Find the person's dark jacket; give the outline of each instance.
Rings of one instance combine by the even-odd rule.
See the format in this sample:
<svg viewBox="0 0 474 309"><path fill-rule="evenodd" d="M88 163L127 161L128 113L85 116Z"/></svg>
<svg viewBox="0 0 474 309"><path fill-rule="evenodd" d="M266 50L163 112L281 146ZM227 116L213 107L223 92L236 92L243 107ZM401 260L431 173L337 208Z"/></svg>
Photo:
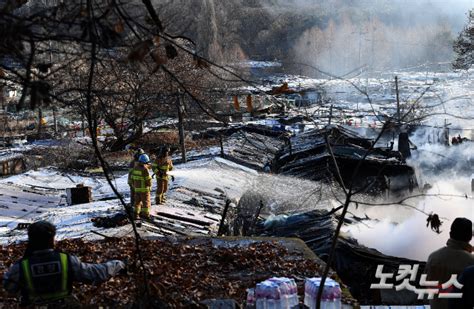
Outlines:
<svg viewBox="0 0 474 309"><path fill-rule="evenodd" d="M472 253L472 247L469 243L450 238L447 242L446 246L434 252L429 256L425 269L427 276L427 280L432 281L439 281L440 284L444 283L449 280L452 274L461 274L466 267L474 264L474 256ZM432 309L448 309L448 299L440 299L436 298L429 301Z"/></svg>
<svg viewBox="0 0 474 309"><path fill-rule="evenodd" d="M454 291L457 293L462 292L462 299L450 299L449 304L449 309L470 309L474 308L474 265L466 268L463 272L458 278L458 282L462 284L463 286L461 290Z"/></svg>

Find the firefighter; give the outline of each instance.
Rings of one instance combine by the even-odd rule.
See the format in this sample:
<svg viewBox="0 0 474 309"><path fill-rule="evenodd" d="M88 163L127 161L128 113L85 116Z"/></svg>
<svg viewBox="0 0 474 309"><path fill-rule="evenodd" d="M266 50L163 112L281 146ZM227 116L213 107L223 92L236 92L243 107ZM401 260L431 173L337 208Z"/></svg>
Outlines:
<svg viewBox="0 0 474 309"><path fill-rule="evenodd" d="M157 205L165 202L166 198L166 193L168 189L168 185L169 177L168 172L172 170L173 168L172 160L169 156L170 149L167 147L161 149L158 153L155 161L153 165L152 164L153 171L156 176L157 181L156 202ZM170 177L174 180L173 176Z"/></svg>
<svg viewBox="0 0 474 309"><path fill-rule="evenodd" d="M57 230L54 225L45 221L40 221L30 225L28 229L28 243L23 258L13 264L3 278L3 284L6 291L13 294L20 294L21 304L25 306L34 305L66 306L66 303L72 301L69 297L72 291L72 282L78 282L98 284L106 281L125 270L126 266L124 262L117 260L112 260L105 263L97 264L82 263L78 257L54 250L54 238Z"/></svg>
<svg viewBox="0 0 474 309"><path fill-rule="evenodd" d="M138 158L143 154L146 152L143 149L139 148L138 148L133 155L133 157L129 164L128 165L128 172L130 173L135 166L138 162ZM131 182L129 178L128 186L130 187L130 204L131 206L135 205L134 197L135 193L133 191L133 187Z"/></svg>
<svg viewBox="0 0 474 309"><path fill-rule="evenodd" d="M134 213L135 219L139 219L141 217L145 219L149 219L150 215L150 210L151 204L150 200L151 182L151 177L149 171L149 166L150 160L147 154L141 154L138 159L138 162L133 169L131 169L129 173L128 182L133 189L134 195Z"/></svg>
<svg viewBox="0 0 474 309"><path fill-rule="evenodd" d="M133 157L133 158L129 164L129 173L133 169L138 162L140 155L145 154L144 150L141 148L139 148L134 152ZM134 191L132 186L130 182L129 181L130 193L130 205L133 206L134 206Z"/></svg>

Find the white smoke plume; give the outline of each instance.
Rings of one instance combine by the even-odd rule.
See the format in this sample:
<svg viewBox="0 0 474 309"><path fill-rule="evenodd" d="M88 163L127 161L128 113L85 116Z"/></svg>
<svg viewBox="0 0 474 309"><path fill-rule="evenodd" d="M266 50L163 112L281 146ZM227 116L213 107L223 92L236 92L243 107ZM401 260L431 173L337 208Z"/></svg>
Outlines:
<svg viewBox="0 0 474 309"><path fill-rule="evenodd" d="M474 221L474 200L471 188L472 175L474 171L474 142L466 142L459 145L449 146L425 143L429 132L416 132L410 137L418 146L418 150L413 151L413 157L407 162L416 168L420 185L428 184L432 187L425 192L426 196L407 200L406 203L411 205L415 208L399 205L362 207L357 212L366 213L370 218L379 220L353 226L347 229L359 242L369 247L373 247L386 254L422 260L426 260L431 252L445 245L449 235L450 225L456 217L465 217ZM441 235L426 227L427 214L437 213L442 220Z"/></svg>

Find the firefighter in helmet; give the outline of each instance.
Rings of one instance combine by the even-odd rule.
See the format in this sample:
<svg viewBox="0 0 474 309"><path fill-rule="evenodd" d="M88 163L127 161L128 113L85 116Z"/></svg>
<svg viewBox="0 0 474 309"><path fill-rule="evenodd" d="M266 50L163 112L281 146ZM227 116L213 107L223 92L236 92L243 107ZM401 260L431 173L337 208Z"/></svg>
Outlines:
<svg viewBox="0 0 474 309"><path fill-rule="evenodd" d="M145 219L149 219L150 215L150 211L151 203L150 199L151 183L151 177L149 171L149 166L150 160L148 154L141 154L138 159L138 163L131 169L129 173L128 180L129 185L133 188L134 196L134 211L135 219L139 219L141 217Z"/></svg>
<svg viewBox="0 0 474 309"><path fill-rule="evenodd" d="M133 154L133 159L130 161L129 166L129 172L138 164L138 160L141 155L146 153L144 151L142 148L137 148ZM130 205L133 206L134 206L134 192L133 187L129 181L130 193Z"/></svg>

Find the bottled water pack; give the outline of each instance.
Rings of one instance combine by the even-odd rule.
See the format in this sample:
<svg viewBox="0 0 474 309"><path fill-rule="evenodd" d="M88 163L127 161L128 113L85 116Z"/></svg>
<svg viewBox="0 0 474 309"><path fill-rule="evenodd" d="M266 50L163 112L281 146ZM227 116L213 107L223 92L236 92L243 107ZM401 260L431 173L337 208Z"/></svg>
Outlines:
<svg viewBox="0 0 474 309"><path fill-rule="evenodd" d="M337 282L327 277L322 294L321 309L341 309L341 300L342 294L340 286ZM307 278L305 281L305 291L304 304L311 309L315 309L319 287L321 282L321 278Z"/></svg>
<svg viewBox="0 0 474 309"><path fill-rule="evenodd" d="M297 286L295 280L293 279L281 277L274 277L257 284L254 292L249 291L247 299L250 300L255 299L255 304L257 309L289 309L299 305L297 293Z"/></svg>

